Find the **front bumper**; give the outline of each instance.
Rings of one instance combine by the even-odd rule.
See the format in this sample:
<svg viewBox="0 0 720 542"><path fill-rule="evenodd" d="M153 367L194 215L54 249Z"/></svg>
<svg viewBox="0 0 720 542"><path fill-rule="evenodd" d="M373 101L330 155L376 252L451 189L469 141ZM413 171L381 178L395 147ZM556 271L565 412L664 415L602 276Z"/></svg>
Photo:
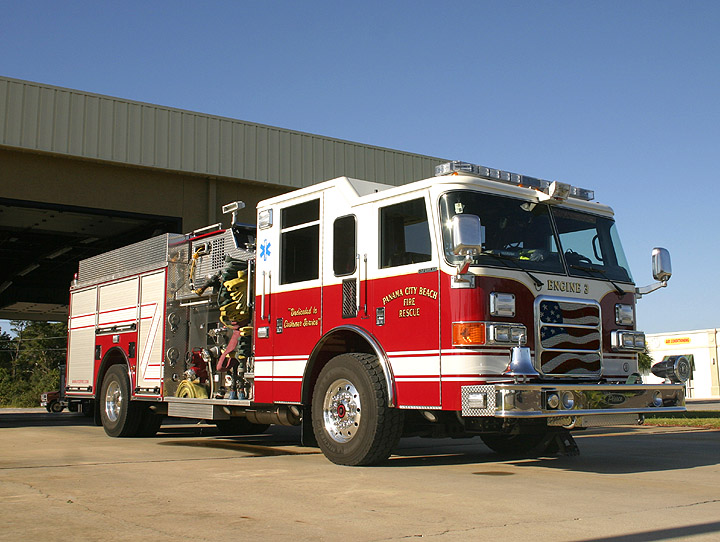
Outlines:
<svg viewBox="0 0 720 542"><path fill-rule="evenodd" d="M568 418L605 415L643 415L668 412L685 412L685 392L683 384L643 385L605 384L601 385L545 384L507 384L462 386L462 415L467 417L526 418Z"/></svg>

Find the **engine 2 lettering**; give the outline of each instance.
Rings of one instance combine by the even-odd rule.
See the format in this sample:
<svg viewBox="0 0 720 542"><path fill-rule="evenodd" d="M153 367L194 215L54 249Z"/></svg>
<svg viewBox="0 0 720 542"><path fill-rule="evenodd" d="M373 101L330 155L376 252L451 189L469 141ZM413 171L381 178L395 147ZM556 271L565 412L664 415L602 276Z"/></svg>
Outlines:
<svg viewBox="0 0 720 542"><path fill-rule="evenodd" d="M556 291L574 293L583 293L587 294L589 289L588 284L584 285L578 282L574 282L553 280L548 280L547 285L548 290L552 291Z"/></svg>

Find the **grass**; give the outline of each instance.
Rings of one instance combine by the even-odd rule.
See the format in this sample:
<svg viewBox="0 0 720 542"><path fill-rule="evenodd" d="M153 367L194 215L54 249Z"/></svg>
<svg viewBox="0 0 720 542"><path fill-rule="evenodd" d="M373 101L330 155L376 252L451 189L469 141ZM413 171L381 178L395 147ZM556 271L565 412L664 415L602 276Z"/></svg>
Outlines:
<svg viewBox="0 0 720 542"><path fill-rule="evenodd" d="M667 413L645 416L645 425L649 425L671 427L692 427L712 429L720 429L720 411L692 411L683 413Z"/></svg>

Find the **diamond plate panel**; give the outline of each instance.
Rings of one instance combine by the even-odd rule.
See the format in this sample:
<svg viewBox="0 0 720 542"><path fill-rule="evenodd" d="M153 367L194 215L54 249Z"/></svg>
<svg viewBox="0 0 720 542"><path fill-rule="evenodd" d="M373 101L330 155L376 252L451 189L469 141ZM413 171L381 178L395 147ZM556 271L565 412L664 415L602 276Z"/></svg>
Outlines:
<svg viewBox="0 0 720 542"><path fill-rule="evenodd" d="M212 239L206 238L193 242L192 247L192 254L202 245L210 245L210 250L209 254L200 257L196 265L195 274L196 281L201 278L210 276L223 269L226 256L236 260L248 261L255 258L255 253L249 250L236 248L232 233L229 228Z"/></svg>
<svg viewBox="0 0 720 542"><path fill-rule="evenodd" d="M496 390L494 385L475 385L473 386L461 386L461 393L462 415L465 416L494 416L496 409ZM484 408L469 407L469 395L473 393L484 393L486 396L486 407Z"/></svg>

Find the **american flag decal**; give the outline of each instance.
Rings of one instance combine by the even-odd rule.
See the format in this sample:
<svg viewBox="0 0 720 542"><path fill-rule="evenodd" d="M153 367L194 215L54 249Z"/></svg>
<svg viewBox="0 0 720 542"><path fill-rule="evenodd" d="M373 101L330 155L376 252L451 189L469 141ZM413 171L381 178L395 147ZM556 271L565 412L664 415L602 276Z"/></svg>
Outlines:
<svg viewBox="0 0 720 542"><path fill-rule="evenodd" d="M601 356L600 309L598 305L580 301L569 301L550 299L543 299L536 303L538 326L538 342L536 355L539 360L539 369L542 374L555 376L568 375L580 376L585 375L595 375L601 373Z"/></svg>
<svg viewBox="0 0 720 542"><path fill-rule="evenodd" d="M542 323L575 325L598 326L600 322L600 311L598 306L571 302L553 301L545 300L540 303L540 319Z"/></svg>

